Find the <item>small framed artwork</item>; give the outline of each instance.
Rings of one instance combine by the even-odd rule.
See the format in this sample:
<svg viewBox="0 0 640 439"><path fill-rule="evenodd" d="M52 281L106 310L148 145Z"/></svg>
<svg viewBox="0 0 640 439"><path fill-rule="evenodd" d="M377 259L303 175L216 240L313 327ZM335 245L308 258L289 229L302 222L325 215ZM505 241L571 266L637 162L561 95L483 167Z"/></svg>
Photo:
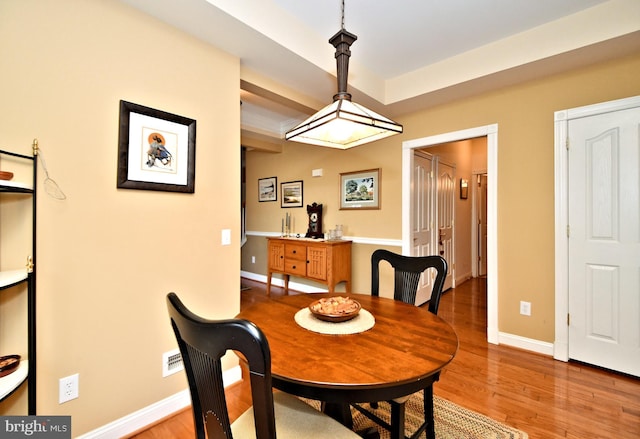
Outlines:
<svg viewBox="0 0 640 439"><path fill-rule="evenodd" d="M281 208L299 207L303 207L303 181L291 181L287 182L281 183Z"/></svg>
<svg viewBox="0 0 640 439"><path fill-rule="evenodd" d="M263 178L258 180L258 190L259 202L264 202L277 201L277 177L271 177L267 178Z"/></svg>
<svg viewBox="0 0 640 439"><path fill-rule="evenodd" d="M340 173L340 210L359 209L380 209L381 181L381 168L345 173Z"/></svg>
<svg viewBox="0 0 640 439"><path fill-rule="evenodd" d="M188 118L125 101L120 101L117 188L194 193L195 187L195 167L196 121Z"/></svg>
<svg viewBox="0 0 640 439"><path fill-rule="evenodd" d="M467 199L468 197L468 180L464 179L460 179L460 199Z"/></svg>

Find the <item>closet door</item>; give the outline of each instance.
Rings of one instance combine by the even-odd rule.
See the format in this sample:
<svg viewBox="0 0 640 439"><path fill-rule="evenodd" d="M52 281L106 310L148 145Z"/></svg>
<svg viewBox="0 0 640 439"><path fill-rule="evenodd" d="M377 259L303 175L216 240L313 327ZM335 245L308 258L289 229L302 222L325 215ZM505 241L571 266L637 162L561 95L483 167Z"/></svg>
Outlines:
<svg viewBox="0 0 640 439"><path fill-rule="evenodd" d="M569 153L568 158L569 274L569 358L630 374L640 377L640 148L640 107L572 119L568 124Z"/></svg>

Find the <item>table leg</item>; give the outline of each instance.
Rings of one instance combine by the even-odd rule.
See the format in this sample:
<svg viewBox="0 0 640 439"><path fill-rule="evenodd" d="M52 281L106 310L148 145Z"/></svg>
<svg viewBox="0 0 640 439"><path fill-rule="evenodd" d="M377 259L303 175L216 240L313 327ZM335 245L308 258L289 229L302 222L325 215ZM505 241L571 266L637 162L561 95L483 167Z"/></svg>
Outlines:
<svg viewBox="0 0 640 439"><path fill-rule="evenodd" d="M288 288L290 275L286 274L283 275L284 281L284 291L285 295L288 295Z"/></svg>
<svg viewBox="0 0 640 439"><path fill-rule="evenodd" d="M431 385L424 390L424 403L425 421L429 423L426 428L426 435L428 439L435 439L434 413L433 400L433 386Z"/></svg>
<svg viewBox="0 0 640 439"><path fill-rule="evenodd" d="M271 288L272 276L272 272L268 270L267 279L266 294L268 298L270 296Z"/></svg>

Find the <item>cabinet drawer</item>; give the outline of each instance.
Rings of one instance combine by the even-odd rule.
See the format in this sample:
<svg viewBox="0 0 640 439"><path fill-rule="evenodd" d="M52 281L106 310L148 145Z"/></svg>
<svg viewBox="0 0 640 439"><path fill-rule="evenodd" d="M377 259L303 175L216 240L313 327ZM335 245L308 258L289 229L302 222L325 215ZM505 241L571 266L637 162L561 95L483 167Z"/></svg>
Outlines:
<svg viewBox="0 0 640 439"><path fill-rule="evenodd" d="M301 276L306 276L306 260L285 259L285 273L289 274Z"/></svg>
<svg viewBox="0 0 640 439"><path fill-rule="evenodd" d="M298 244L285 244L285 259L292 259L306 261L306 246Z"/></svg>

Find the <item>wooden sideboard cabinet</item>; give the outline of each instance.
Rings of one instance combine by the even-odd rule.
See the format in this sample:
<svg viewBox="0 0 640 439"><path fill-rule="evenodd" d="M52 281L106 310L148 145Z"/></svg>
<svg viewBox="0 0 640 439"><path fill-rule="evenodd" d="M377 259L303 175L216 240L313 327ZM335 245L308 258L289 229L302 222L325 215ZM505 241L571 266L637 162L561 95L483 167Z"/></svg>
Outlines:
<svg viewBox="0 0 640 439"><path fill-rule="evenodd" d="M344 281L347 294L351 291L351 251L352 241L346 240L331 241L294 238L268 238L268 252L267 295L270 295L272 274L277 273L283 274L285 294L288 294L288 285L290 276L300 277L326 284L330 293L334 293L336 284Z"/></svg>

